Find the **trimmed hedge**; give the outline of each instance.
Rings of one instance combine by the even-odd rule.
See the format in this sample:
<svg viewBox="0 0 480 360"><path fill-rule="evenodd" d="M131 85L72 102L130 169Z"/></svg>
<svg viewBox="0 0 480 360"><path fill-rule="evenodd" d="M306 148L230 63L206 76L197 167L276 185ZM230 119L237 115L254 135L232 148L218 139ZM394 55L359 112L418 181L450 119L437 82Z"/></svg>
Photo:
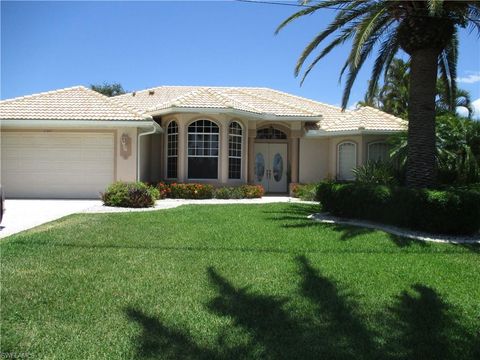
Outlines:
<svg viewBox="0 0 480 360"><path fill-rule="evenodd" d="M176 199L209 199L213 197L214 186L208 184L188 183L173 183L169 185L169 192L168 197Z"/></svg>
<svg viewBox="0 0 480 360"><path fill-rule="evenodd" d="M324 210L338 216L368 220L435 233L469 235L477 233L480 229L480 193L476 191L457 189L442 190L414 189L354 183L348 183L342 184L330 182L321 182L317 188L317 197L321 203Z"/></svg>
<svg viewBox="0 0 480 360"><path fill-rule="evenodd" d="M168 198L185 199L212 199L210 198L224 199L261 198L264 194L264 190L262 186L258 185L244 185L236 187L225 187L215 188L211 185L207 184L189 183L173 183L169 184L162 182L157 184L160 199Z"/></svg>
<svg viewBox="0 0 480 360"><path fill-rule="evenodd" d="M119 181L110 185L101 196L103 202L105 206L123 207L140 208L151 207L155 205L155 201L161 196L157 189L142 182L123 182Z"/></svg>

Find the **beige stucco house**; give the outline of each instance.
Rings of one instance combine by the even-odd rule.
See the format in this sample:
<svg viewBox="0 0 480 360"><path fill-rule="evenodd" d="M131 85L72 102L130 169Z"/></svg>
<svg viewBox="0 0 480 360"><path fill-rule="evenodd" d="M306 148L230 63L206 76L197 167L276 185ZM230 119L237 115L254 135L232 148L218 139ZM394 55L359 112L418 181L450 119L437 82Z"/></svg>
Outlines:
<svg viewBox="0 0 480 360"><path fill-rule="evenodd" d="M369 107L342 112L340 108L267 88L227 87L163 86L109 98L80 86L6 100L0 102L1 138L1 183L7 197L96 198L107 185L116 180L131 181L140 180L155 183L161 180L183 182L200 182L218 185L235 185L247 183L260 183L271 193L286 193L289 183L311 183L325 178L352 179L352 169L370 159L380 159L387 156L386 140L389 134L405 129L406 125L403 120Z"/></svg>

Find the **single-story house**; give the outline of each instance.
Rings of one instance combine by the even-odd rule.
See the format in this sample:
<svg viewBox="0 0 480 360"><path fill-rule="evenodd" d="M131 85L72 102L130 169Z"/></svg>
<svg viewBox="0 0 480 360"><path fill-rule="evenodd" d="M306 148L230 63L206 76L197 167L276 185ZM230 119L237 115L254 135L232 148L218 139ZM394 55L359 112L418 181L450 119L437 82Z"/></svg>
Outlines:
<svg viewBox="0 0 480 360"><path fill-rule="evenodd" d="M325 178L352 179L352 169L370 159L381 159L387 156L386 137L407 127L405 121L370 107L344 112L338 107L267 88L233 87L162 86L109 98L82 86L79 86L0 101L1 138L1 183L7 197L43 198L96 198L106 186L116 180L129 181L139 180L154 183L159 181L198 182L217 185L262 184L269 193L286 193L289 183L311 183Z"/></svg>

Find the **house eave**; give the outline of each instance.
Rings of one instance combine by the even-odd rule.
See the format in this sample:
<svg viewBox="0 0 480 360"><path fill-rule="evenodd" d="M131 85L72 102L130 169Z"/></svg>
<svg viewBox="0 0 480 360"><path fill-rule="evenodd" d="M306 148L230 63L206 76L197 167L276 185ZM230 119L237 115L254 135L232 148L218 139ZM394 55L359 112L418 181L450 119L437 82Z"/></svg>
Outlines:
<svg viewBox="0 0 480 360"><path fill-rule="evenodd" d="M211 114L223 114L242 117L254 120L281 121L313 121L317 122L323 119L322 115L302 116L284 116L268 113L255 113L247 111L230 108L203 108L181 107L171 107L159 110L147 111L150 116L162 116L179 113L188 113Z"/></svg>
<svg viewBox="0 0 480 360"><path fill-rule="evenodd" d="M12 127L19 128L93 128L102 128L121 127L150 128L156 124L154 120L48 120L44 119L40 120L24 119L1 119L0 124L2 128L8 128Z"/></svg>
<svg viewBox="0 0 480 360"><path fill-rule="evenodd" d="M388 135L396 133L403 131L404 130L391 130L379 129L377 130L373 129L365 130L355 129L350 130L335 131L317 130L309 130L305 132L305 138L316 138L336 136L341 136L348 135L346 136L359 135Z"/></svg>

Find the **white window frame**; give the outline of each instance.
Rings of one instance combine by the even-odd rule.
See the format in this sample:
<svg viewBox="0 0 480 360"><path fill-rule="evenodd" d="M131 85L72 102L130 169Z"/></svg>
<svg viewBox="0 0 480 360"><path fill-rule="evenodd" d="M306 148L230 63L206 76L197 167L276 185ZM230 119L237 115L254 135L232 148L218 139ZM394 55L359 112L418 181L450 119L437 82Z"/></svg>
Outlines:
<svg viewBox="0 0 480 360"><path fill-rule="evenodd" d="M244 146L243 142L244 132L244 128L242 124L238 121L236 120L232 120L228 125L228 155L227 153L228 159L228 179L231 180L241 180L243 176L243 160ZM230 159L240 159L240 174L239 178L230 178ZM240 139L240 156L231 156L230 153L230 143L231 137L241 138ZM240 135L231 133L231 127L233 124L237 124L240 128L241 133Z"/></svg>
<svg viewBox="0 0 480 360"><path fill-rule="evenodd" d="M179 130L180 128L178 122L174 119L170 121L169 121L166 127L166 131L165 132L166 136L165 151L166 156L165 169L165 179L169 179L173 180L178 179L178 173L179 155L178 157L179 151ZM175 158L173 157L177 158L177 177L173 178L168 176L168 159L171 158ZM175 134L177 138L176 145L176 155L169 155L169 150L170 136L174 136ZM172 124L175 123L177 128L177 132L172 134L168 134L168 130L171 124Z"/></svg>
<svg viewBox="0 0 480 360"><path fill-rule="evenodd" d="M367 150L367 161L371 161L370 152L370 147L373 145L379 144L383 144L387 146L388 148L388 143L386 141L380 140L379 141L375 141L368 143ZM388 151L387 150L387 160L389 157Z"/></svg>
<svg viewBox="0 0 480 360"><path fill-rule="evenodd" d="M185 143L187 159L186 164L186 176L188 180L197 181L204 181L206 182L219 180L221 175L220 172L220 168L221 158L220 154L222 146L222 128L217 122L207 118L199 118L201 119L196 119L188 123L186 127L186 141ZM203 156L195 155L190 155L188 150L189 150L189 134L202 135L209 135L216 134L218 137L218 142L217 155L207 155L209 156L201 155ZM189 163L188 159L191 157L193 158L200 157L204 157L217 158L217 178L189 178ZM218 127L218 133L207 133L201 132L203 133L198 132L192 133L189 132L189 126L199 121L206 121L210 122L214 124Z"/></svg>
<svg viewBox="0 0 480 360"><path fill-rule="evenodd" d="M347 140L348 141L343 141L337 144L337 178L338 180L349 181L356 179L355 178L352 173L353 178L349 179L341 179L340 176L340 149L342 145L350 144L354 145L355 153L354 167L356 167L358 162L358 158L357 143L353 141Z"/></svg>

